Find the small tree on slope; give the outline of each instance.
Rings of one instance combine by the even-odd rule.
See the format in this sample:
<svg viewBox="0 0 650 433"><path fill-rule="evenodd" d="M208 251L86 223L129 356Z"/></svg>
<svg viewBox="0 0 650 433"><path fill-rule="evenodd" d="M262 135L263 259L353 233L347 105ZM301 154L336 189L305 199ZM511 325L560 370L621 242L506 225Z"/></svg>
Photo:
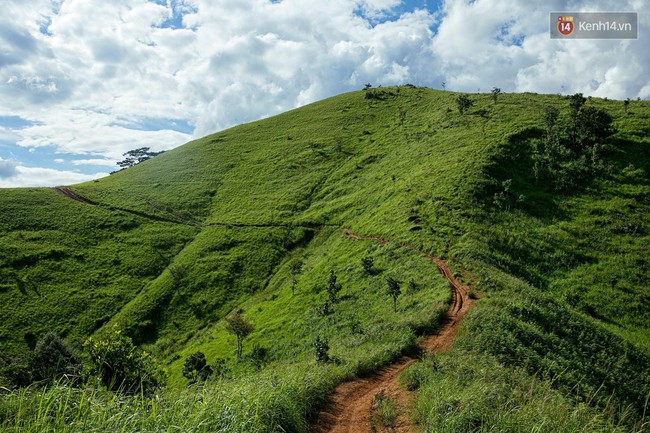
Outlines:
<svg viewBox="0 0 650 433"><path fill-rule="evenodd" d="M393 300L394 312L397 312L397 299L401 293L401 282L392 277L388 276L386 280L387 285L386 290L390 297L391 296Z"/></svg>
<svg viewBox="0 0 650 433"><path fill-rule="evenodd" d="M226 318L226 329L228 333L234 334L237 338L237 358L241 360L243 349L243 340L254 330L254 326L245 320L241 314L235 313L233 316Z"/></svg>

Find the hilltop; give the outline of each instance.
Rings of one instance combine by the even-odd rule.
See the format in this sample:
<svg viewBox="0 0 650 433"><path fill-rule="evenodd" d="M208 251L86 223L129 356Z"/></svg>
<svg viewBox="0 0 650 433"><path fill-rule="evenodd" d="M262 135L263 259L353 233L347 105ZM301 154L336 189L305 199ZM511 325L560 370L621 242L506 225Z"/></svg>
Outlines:
<svg viewBox="0 0 650 433"><path fill-rule="evenodd" d="M0 191L0 334L4 371L11 371L47 331L54 331L80 350L87 337L102 338L116 326L167 367L167 398L193 409L182 372L185 359L200 350L210 363L222 358L225 374L207 393L216 427L229 425L230 431L304 431L308 415L314 414L336 382L370 372L415 349L418 337L438 326L450 300L449 284L422 253L446 260L455 277L481 298L465 319L453 352L419 364L417 421L436 432L443 417L450 431L503 425L508 400L559 422L554 431L565 431L570 422L612 432L619 425L642 430L650 387L650 274L647 255L650 196L650 104L646 101L623 102L589 98L576 110L570 97L531 94L467 95L474 104L460 113L457 94L406 85L348 93L196 140L104 179L60 188L9 189ZM224 319L238 312L255 327L244 343L244 360L237 360L234 337L227 332ZM315 363L313 341L325 338L333 363ZM385 287L389 276L402 284L396 311ZM341 289L332 303L326 289L333 272ZM603 112L612 117L611 128L586 128L580 121L604 124ZM348 237L345 231L388 241L384 244ZM542 391L525 400L526 389L515 396L507 394L528 386ZM12 411L7 408L0 425L13 425ZM482 390L480 383L502 383L517 382ZM522 417L518 425L532 426L537 421ZM373 265L365 270L361 259L370 259ZM566 418L554 416L560 408L566 411ZM551 402L543 410L532 404ZM134 412L147 412L133 403Z"/></svg>

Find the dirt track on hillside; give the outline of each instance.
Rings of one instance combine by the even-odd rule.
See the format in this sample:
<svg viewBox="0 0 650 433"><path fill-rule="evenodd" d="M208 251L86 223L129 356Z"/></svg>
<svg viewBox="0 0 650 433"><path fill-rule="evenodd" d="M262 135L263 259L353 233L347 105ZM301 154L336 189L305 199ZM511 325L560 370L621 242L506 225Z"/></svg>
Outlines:
<svg viewBox="0 0 650 433"><path fill-rule="evenodd" d="M390 366L385 367L371 376L344 383L338 386L326 405L310 426L310 433L373 433L377 431L370 423L370 416L372 409L373 397L382 390L396 402L400 409L401 414L394 427L386 431L402 433L414 433L419 430L408 418L409 394L397 385L397 375L418 360L409 356L404 356ZM436 334L426 337L420 344L420 349L434 353L451 349L460 321L473 305L473 301L468 297L468 289L455 278L444 261L431 255L417 251L405 244L401 247L417 252L432 261L449 282L452 287L452 301L442 325ZM356 234L346 229L345 234L354 239L370 240L383 244L389 243L384 239Z"/></svg>
<svg viewBox="0 0 650 433"><path fill-rule="evenodd" d="M85 197L79 195L73 191L66 187L55 187L54 190L61 194L65 196L81 203L92 205L98 205L97 203Z"/></svg>

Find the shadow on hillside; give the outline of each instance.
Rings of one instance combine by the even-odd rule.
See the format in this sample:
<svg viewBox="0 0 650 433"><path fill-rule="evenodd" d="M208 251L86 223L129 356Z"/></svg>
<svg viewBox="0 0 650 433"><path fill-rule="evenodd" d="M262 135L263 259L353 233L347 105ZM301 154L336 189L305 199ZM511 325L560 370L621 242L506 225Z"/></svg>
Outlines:
<svg viewBox="0 0 650 433"><path fill-rule="evenodd" d="M505 210L519 209L535 217L543 219L555 219L564 217L556 202L558 193L549 182L535 176L533 155L536 141L541 141L546 134L541 128L527 128L510 136L506 144L499 149L499 153L494 156L486 168L486 177L484 183L475 196L478 202L484 204L486 208Z"/></svg>

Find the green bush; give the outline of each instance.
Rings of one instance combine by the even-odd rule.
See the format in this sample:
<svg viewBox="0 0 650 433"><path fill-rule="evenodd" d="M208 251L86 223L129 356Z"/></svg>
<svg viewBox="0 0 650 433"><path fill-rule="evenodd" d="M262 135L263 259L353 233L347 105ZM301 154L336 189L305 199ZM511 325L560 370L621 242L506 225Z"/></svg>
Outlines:
<svg viewBox="0 0 650 433"><path fill-rule="evenodd" d="M56 334L52 332L48 332L37 344L29 360L29 367L33 381L43 381L47 383L51 383L62 378L74 381L78 381L82 372L83 367L80 356L64 341Z"/></svg>
<svg viewBox="0 0 650 433"><path fill-rule="evenodd" d="M130 393L149 393L155 390L162 382L164 378L164 374L153 358L147 353L135 347L131 339L123 334L115 325L104 338L98 339L91 337L84 343L93 366L93 370L99 377L103 385L109 390Z"/></svg>
<svg viewBox="0 0 650 433"><path fill-rule="evenodd" d="M315 351L316 359L318 363L326 363L330 361L330 357L328 353L329 349L329 344L327 340L320 336L319 335L313 343Z"/></svg>
<svg viewBox="0 0 650 433"><path fill-rule="evenodd" d="M212 368L207 363L205 356L202 352L198 351L191 355L185 360L182 373L184 377L188 379L190 384L201 381L202 382L206 380L212 373Z"/></svg>
<svg viewBox="0 0 650 433"><path fill-rule="evenodd" d="M473 106L474 102L466 95L462 94L463 95L459 95L456 99L456 103L459 113L462 115L469 109Z"/></svg>

